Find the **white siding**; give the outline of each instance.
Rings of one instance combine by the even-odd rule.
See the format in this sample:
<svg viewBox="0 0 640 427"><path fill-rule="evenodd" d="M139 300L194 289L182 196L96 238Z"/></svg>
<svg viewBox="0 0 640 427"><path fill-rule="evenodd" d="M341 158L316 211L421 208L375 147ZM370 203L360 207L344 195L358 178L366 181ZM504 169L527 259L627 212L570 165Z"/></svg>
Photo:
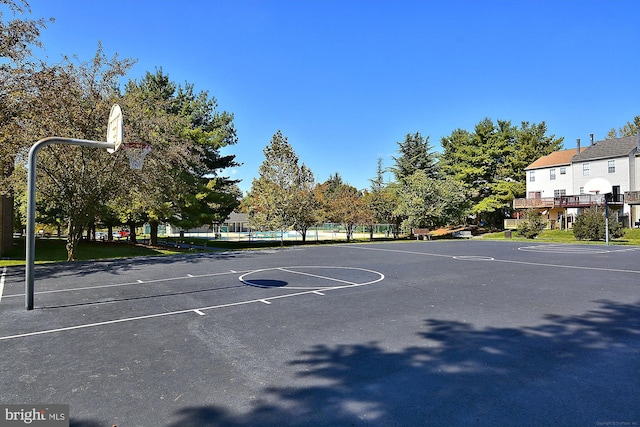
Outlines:
<svg viewBox="0 0 640 427"><path fill-rule="evenodd" d="M566 195L571 195L573 190L572 179L573 172L571 165L564 165L562 166L557 166L541 168L527 171L526 180L527 178L526 185L527 196L532 192L541 192L541 198L554 197L554 190L566 190ZM530 172L535 170L535 182L530 182ZM555 180L550 179L550 170L555 168ZM566 168L566 174L562 175L560 173L560 168Z"/></svg>
<svg viewBox="0 0 640 427"><path fill-rule="evenodd" d="M629 157L621 157L613 159L590 160L590 172L589 176L583 176L582 172L583 168L582 164L588 162L577 162L573 164L574 170L581 171L575 175L573 182L573 194L580 194L580 188L585 186L586 183L595 178L604 178L613 186L619 186L621 194L631 190L631 183L630 179L632 174ZM615 173L608 173L609 160L615 160ZM629 214L629 205L625 204L623 210L625 214Z"/></svg>

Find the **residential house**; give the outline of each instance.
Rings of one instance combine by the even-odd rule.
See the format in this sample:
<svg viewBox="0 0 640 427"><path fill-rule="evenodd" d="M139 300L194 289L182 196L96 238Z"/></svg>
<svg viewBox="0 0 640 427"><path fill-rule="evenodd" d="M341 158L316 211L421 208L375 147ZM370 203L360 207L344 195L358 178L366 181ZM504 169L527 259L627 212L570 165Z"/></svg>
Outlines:
<svg viewBox="0 0 640 427"><path fill-rule="evenodd" d="M580 209L597 204L603 205L605 195L589 187L595 182L606 182L611 189L612 194L608 202L612 210L625 225L634 225L632 218L639 218L636 209L640 209L640 170L640 162L636 160L640 153L640 137L636 136L610 139L594 142L591 134L591 145L581 149L579 140L575 149L557 151L535 161L525 169L527 180L526 184L527 198L514 200L514 209L535 208L545 215L551 228L566 228L571 226L572 219L576 216ZM513 221L509 228L515 228ZM625 194L628 200L625 204ZM633 200L632 195L638 196Z"/></svg>
<svg viewBox="0 0 640 427"><path fill-rule="evenodd" d="M574 173L573 194L584 195L587 183L595 178L601 178L605 180L612 186L613 201L621 201L623 193L634 189L636 155L638 151L638 137L633 136L605 140L594 143L572 158ZM623 210L620 216L629 216L629 205L623 204Z"/></svg>
<svg viewBox="0 0 640 427"><path fill-rule="evenodd" d="M164 233L170 236L187 234L194 235L200 235L204 236L208 234L214 235L218 235L221 233L246 233L250 232L248 221L248 215L244 213L240 213L232 212L227 218L223 224L218 224L203 226L198 228L186 230L167 224L164 227Z"/></svg>
<svg viewBox="0 0 640 427"><path fill-rule="evenodd" d="M518 199L522 202L515 208L534 208L539 209L549 222L551 228L555 228L562 220L567 218L565 209L554 204L555 198L572 194L573 188L573 171L570 160L577 154L579 149L569 149L554 152L538 159L526 168L526 181L527 195L526 199Z"/></svg>

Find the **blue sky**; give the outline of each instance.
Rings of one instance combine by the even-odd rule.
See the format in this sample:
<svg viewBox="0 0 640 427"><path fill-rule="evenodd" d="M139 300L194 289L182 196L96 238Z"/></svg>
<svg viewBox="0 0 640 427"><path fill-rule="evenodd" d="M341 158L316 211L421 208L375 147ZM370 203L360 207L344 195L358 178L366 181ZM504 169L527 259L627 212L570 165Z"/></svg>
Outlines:
<svg viewBox="0 0 640 427"><path fill-rule="evenodd" d="M384 166L392 166L398 143L408 133L421 132L438 152L440 139L458 128L470 130L484 118L547 123L550 134L565 138L565 148L573 148L577 137L585 143L593 132L596 140L605 138L610 128L619 128L640 113L640 2L632 0L524 1L300 0L296 1L192 0L29 0L34 17L55 17L55 21L41 35L49 61L55 62L64 54L78 54L81 60L91 59L100 40L107 56L117 55L139 60L128 77L137 78L160 67L177 83L189 82L218 99L220 109L234 113L239 142L228 150L244 165L228 172L241 181L240 188L247 192L264 158L262 151L279 128L320 183L337 171L351 185L365 189L376 172L377 158L383 158Z"/></svg>

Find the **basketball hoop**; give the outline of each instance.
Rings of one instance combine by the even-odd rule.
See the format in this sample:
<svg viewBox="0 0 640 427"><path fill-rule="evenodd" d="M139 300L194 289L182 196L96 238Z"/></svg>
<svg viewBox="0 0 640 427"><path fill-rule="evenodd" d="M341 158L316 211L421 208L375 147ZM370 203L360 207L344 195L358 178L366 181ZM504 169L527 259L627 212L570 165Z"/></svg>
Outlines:
<svg viewBox="0 0 640 427"><path fill-rule="evenodd" d="M122 148L129 159L130 169L141 170L146 156L151 150L151 145L146 143L140 142L123 142L121 145L121 150Z"/></svg>

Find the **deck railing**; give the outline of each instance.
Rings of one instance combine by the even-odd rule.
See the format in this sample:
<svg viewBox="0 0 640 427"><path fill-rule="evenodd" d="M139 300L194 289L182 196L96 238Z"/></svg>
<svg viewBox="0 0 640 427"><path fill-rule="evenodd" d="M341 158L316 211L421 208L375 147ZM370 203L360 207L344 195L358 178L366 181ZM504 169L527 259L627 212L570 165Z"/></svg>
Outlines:
<svg viewBox="0 0 640 427"><path fill-rule="evenodd" d="M562 196L550 198L524 198L514 199L513 204L514 209L543 208L559 208L582 207L586 207L594 205L604 205L605 201L605 194L584 194L582 195ZM625 201L625 196L628 192L624 195L620 194L615 194L611 195L608 204L614 206L621 206ZM638 192L638 199L637 203L640 203L640 192Z"/></svg>
<svg viewBox="0 0 640 427"><path fill-rule="evenodd" d="M519 198L514 200L514 204L513 202L514 209L542 208L552 208L554 205L554 198Z"/></svg>
<svg viewBox="0 0 640 427"><path fill-rule="evenodd" d="M629 204L640 204L640 191L629 191L624 193L624 197L626 202Z"/></svg>

